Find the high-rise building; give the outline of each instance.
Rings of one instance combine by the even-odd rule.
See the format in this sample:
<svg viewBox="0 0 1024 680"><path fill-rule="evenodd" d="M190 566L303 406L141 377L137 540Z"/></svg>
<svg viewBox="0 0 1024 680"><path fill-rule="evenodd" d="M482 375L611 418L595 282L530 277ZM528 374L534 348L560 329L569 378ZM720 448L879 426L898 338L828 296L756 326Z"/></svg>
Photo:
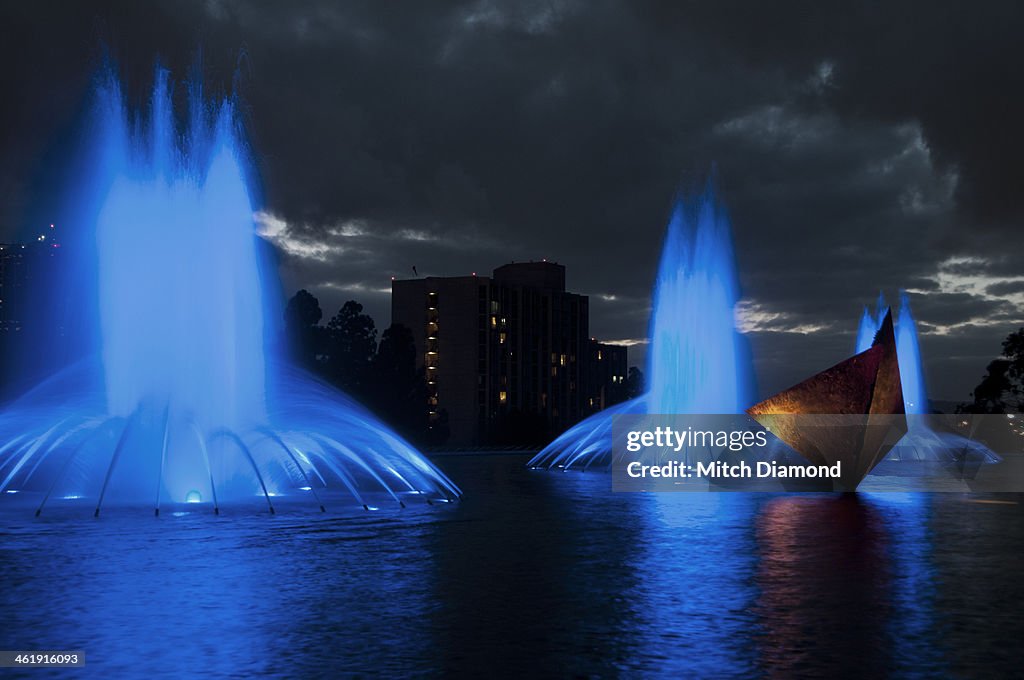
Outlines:
<svg viewBox="0 0 1024 680"><path fill-rule="evenodd" d="M588 377L586 384L588 389L587 400L588 413L595 413L614 404L624 401L629 397L626 383L628 359L626 346L598 342L596 339L591 339L588 349Z"/></svg>
<svg viewBox="0 0 1024 680"><path fill-rule="evenodd" d="M614 386L625 383L625 347L607 348L589 338L589 306L587 296L565 291L565 267L551 261L507 264L494 270L493 276L431 277L392 282L392 322L411 328L428 389L426 412L431 423L445 423L450 432L448 444L463 445L535 437L538 443L612 402L618 395ZM590 367L593 359L604 361L605 351L609 354L608 370Z"/></svg>
<svg viewBox="0 0 1024 680"><path fill-rule="evenodd" d="M28 299L28 285L31 262L35 254L33 250L26 250L27 246L20 244L0 244L0 334L16 333L20 331L24 324Z"/></svg>
<svg viewBox="0 0 1024 680"><path fill-rule="evenodd" d="M55 272L54 261L61 245L56 239L55 225L51 224L48 228L27 243L0 243L0 334L21 332L29 320L40 317L33 308L44 300L43 293L49 291L50 280Z"/></svg>
<svg viewBox="0 0 1024 680"><path fill-rule="evenodd" d="M60 305L54 280L58 267L59 244L42 233L36 241L25 243L0 243L0 398L7 398L22 387L22 383L29 378L55 369L53 360L63 334L62 315L57 311Z"/></svg>

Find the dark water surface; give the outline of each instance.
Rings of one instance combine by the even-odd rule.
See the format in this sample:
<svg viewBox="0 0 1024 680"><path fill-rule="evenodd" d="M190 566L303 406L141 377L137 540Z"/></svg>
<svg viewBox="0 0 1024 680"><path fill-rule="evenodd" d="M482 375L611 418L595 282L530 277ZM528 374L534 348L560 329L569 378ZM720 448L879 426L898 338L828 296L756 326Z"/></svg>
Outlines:
<svg viewBox="0 0 1024 680"><path fill-rule="evenodd" d="M31 512L4 510L0 517L0 649L84 649L88 667L58 675L100 676L323 677L403 675L667 677L922 676L996 677L1023 673L1024 511L1017 495L977 497L960 494L775 495L742 493L611 494L609 475L531 471L522 467L528 455L439 457L436 461L465 491L465 500L446 506L319 514L193 513L179 516L111 511L101 518L31 518ZM57 671L25 670L24 677L53 677Z"/></svg>

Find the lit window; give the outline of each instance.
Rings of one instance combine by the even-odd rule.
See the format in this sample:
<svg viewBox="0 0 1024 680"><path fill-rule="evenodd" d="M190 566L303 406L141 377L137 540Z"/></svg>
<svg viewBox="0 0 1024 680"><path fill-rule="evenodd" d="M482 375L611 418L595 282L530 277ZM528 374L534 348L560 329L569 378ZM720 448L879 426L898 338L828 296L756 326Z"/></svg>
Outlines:
<svg viewBox="0 0 1024 680"><path fill-rule="evenodd" d="M507 392L503 390L499 392L499 402L503 404L507 402Z"/></svg>
<svg viewBox="0 0 1024 680"><path fill-rule="evenodd" d="M597 355L597 359L598 361L602 360L602 354L601 350L598 350Z"/></svg>
<svg viewBox="0 0 1024 680"><path fill-rule="evenodd" d="M565 354L561 354L560 357L560 362L559 362L561 366L565 366L566 364L566 360L567 358Z"/></svg>
<svg viewBox="0 0 1024 680"><path fill-rule="evenodd" d="M499 343L503 345L506 341L506 333L502 332L499 336Z"/></svg>

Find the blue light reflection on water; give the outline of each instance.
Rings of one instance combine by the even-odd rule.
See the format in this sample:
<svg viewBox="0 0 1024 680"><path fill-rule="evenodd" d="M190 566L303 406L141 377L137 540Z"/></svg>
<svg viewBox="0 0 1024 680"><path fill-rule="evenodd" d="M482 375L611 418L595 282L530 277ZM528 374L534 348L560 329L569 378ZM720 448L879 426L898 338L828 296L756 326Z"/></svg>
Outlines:
<svg viewBox="0 0 1024 680"><path fill-rule="evenodd" d="M296 513L211 516L199 512L159 519L111 512L98 522L4 516L0 560L6 586L0 595L4 647L81 647L89 656L89 673L252 675L332 677L347 674L547 674L748 677L872 672L907 677L977 671L1016 672L1015 642L1024 631L1013 606L1024 594L1013 566L1024 551L1024 517L1016 496L1001 496L998 504L974 503L960 494L612 494L607 474L560 474L522 469L523 456L446 457L443 464L465 482L465 501L433 508L323 515Z"/></svg>

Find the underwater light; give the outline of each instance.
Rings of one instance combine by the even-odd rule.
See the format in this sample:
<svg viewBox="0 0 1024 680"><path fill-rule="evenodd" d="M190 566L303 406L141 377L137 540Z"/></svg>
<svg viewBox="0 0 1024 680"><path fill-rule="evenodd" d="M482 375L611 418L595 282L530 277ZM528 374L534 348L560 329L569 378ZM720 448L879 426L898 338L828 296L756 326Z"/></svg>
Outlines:
<svg viewBox="0 0 1024 680"><path fill-rule="evenodd" d="M187 503L202 503L202 497L199 491L195 490L191 490L186 494L185 501Z"/></svg>

